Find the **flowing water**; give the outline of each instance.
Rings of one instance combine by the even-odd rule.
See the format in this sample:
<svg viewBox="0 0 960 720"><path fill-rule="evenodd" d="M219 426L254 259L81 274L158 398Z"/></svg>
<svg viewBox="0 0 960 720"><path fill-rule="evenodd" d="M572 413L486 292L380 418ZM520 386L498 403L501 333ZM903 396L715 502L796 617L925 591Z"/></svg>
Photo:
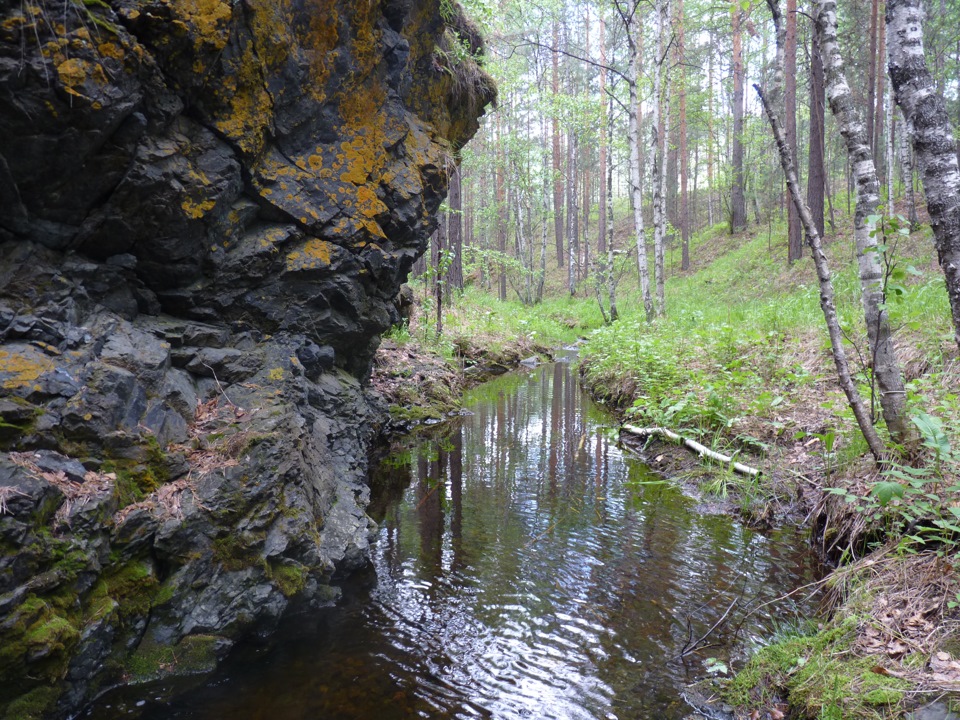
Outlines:
<svg viewBox="0 0 960 720"><path fill-rule="evenodd" d="M776 601L743 620L744 608L770 601L812 579L819 570L801 538L788 532L761 536L726 517L706 513L674 486L661 481L617 446L612 420L583 394L568 363L560 363L501 377L474 390L464 403L471 415L410 439L375 470L373 515L381 525L370 568L346 580L337 607L290 616L268 647L239 649L206 683L167 702L148 687L103 700L89 717L190 718L208 720L388 720L404 718L683 718L691 712L680 697L686 684L705 675L705 658L728 659L799 610L787 600ZM707 636L703 651L679 658L685 644L706 634L726 614L729 620Z"/></svg>

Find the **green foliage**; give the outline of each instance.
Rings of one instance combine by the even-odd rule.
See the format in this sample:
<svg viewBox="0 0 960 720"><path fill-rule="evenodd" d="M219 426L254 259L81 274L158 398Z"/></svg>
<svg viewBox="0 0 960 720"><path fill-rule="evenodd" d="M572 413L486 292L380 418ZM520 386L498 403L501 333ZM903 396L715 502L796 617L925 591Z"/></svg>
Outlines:
<svg viewBox="0 0 960 720"><path fill-rule="evenodd" d="M928 461L912 465L891 459L883 471L883 479L874 483L866 497L862 497L845 488L832 488L827 491L841 496L859 512L874 522L881 525L888 535L900 539L900 551L914 552L922 548L931 548L943 555L956 557L960 551L960 493L960 453L949 443L948 430L940 418L919 411L910 417L920 434L922 444L928 451Z"/></svg>

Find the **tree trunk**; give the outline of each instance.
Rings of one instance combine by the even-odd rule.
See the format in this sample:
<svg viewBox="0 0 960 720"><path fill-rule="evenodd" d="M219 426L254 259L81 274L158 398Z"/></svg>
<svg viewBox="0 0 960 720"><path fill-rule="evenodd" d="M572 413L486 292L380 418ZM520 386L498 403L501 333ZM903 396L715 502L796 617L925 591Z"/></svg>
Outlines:
<svg viewBox="0 0 960 720"><path fill-rule="evenodd" d="M448 196L448 204L450 208L448 220L448 244L452 257L447 275L446 296L449 300L452 290L462 291L464 286L462 261L463 249L462 212L463 208L460 165L455 164L451 173Z"/></svg>
<svg viewBox="0 0 960 720"><path fill-rule="evenodd" d="M739 3L733 3L732 8L733 54L732 59L733 86L732 110L733 118L732 157L731 232L735 233L745 230L747 226L747 215L744 188L743 155L743 132L744 86L745 77L741 31L742 11Z"/></svg>
<svg viewBox="0 0 960 720"><path fill-rule="evenodd" d="M434 235L435 241L433 257L434 273L434 293L436 305L436 337L439 338L443 335L443 308L444 290L443 273L441 272L445 250L446 230L446 224L442 219Z"/></svg>
<svg viewBox="0 0 960 720"><path fill-rule="evenodd" d="M499 113L497 119L497 150L496 154L497 162L495 173L496 197L498 221L497 234L497 248L500 254L500 259L498 263L498 296L501 302L506 300L506 270L502 259L506 253L506 247L507 225L509 217L509 210L506 200L504 175L506 159L503 147L502 130Z"/></svg>
<svg viewBox="0 0 960 720"><path fill-rule="evenodd" d="M667 238L667 229L668 217L666 199L667 167L667 140L670 130L670 108L669 93L664 93L664 109L662 114L664 126L661 140L663 144L660 149L660 170L659 185L660 221L655 230L655 257L654 264L656 291L656 315L661 316L666 316L665 295L665 253Z"/></svg>
<svg viewBox="0 0 960 720"><path fill-rule="evenodd" d="M678 69L679 135L680 191L680 200L679 223L681 234L682 250L681 269L685 271L690 269L689 241L690 237L690 227L688 189L688 152L686 92L685 49L684 26L685 22L683 0L678 0L677 9L677 41Z"/></svg>
<svg viewBox="0 0 960 720"><path fill-rule="evenodd" d="M630 161L630 195L635 227L638 270L645 314L648 321L653 318L653 307L650 289L649 266L647 258L642 206L640 128L640 119L641 111L638 92L640 53L640 42L642 31L639 22L639 14L635 13L627 30L631 56L629 90L630 94L629 123Z"/></svg>
<svg viewBox="0 0 960 720"><path fill-rule="evenodd" d="M784 48L784 92L785 130L787 142L795 168L798 162L797 143L796 98L797 51L797 0L787 0L786 5ZM788 224L788 263L792 263L802 257L802 241L799 214L794 204L790 203L787 208Z"/></svg>
<svg viewBox="0 0 960 720"><path fill-rule="evenodd" d="M914 167L912 155L912 150L901 111L895 107L895 122L898 153L902 176L902 181L906 193L907 209L907 214L912 232L919 228L919 219L917 213L914 183Z"/></svg>
<svg viewBox="0 0 960 720"><path fill-rule="evenodd" d="M888 49L889 72L898 104L904 113L907 131L910 135L923 183L940 265L944 272L953 321L955 340L960 348L960 179L954 137L943 97L935 92L934 82L926 66L922 40L922 26L924 15L921 0L887 0L886 21L889 28Z"/></svg>
<svg viewBox="0 0 960 720"><path fill-rule="evenodd" d="M872 154L874 147L874 115L877 66L876 58L877 50L877 35L879 0L871 0L871 14L868 43L869 47L868 67L867 90L867 105L866 126L867 140ZM825 59L830 57L824 52Z"/></svg>
<svg viewBox="0 0 960 720"><path fill-rule="evenodd" d="M896 214L894 185L895 151L895 126L893 116L894 101L892 91L886 94L884 107L886 118L887 132L885 138L885 155L887 200L886 205L887 210L886 215L892 218Z"/></svg>
<svg viewBox="0 0 960 720"><path fill-rule="evenodd" d="M601 10L599 21L599 40L601 65L599 82L600 86L599 96L601 100L600 142L599 154L598 231L598 251L601 255L606 253L606 231L607 213L603 207L606 202L607 190L607 153L608 133L606 92L607 58L605 42L605 19Z"/></svg>
<svg viewBox="0 0 960 720"><path fill-rule="evenodd" d="M878 26L878 50L876 99L874 117L875 125L873 131L874 164L879 168L882 156L885 111L884 113L885 81L884 63L886 43L886 28Z"/></svg>
<svg viewBox="0 0 960 720"><path fill-rule="evenodd" d="M669 0L656 0L654 12L656 21L655 34L657 41L657 54L654 65L653 112L653 122L651 130L650 162L652 170L652 193L654 236L654 275L656 290L655 315L663 315L663 262L666 227L665 179L666 179L665 154L667 133L666 122L668 112L666 107L664 86L668 84L664 79L665 51L665 36L669 15L668 4Z"/></svg>
<svg viewBox="0 0 960 720"><path fill-rule="evenodd" d="M792 199L796 205L812 252L820 288L820 303L828 329L833 357L838 374L839 383L845 394L863 435L875 460L880 463L884 457L885 449L852 379L843 344L843 338L835 305L834 291L827 261L822 249L821 240L808 208L804 204L783 131L773 111L763 96L759 86L754 85L762 103L776 141L782 167Z"/></svg>
<svg viewBox="0 0 960 720"><path fill-rule="evenodd" d="M567 213L567 236L566 240L568 252L568 289L571 296L576 295L577 279L577 255L578 251L577 238L579 220L577 210L577 177L576 168L577 138L571 131L568 135L567 152L567 193L566 197Z"/></svg>
<svg viewBox="0 0 960 720"><path fill-rule="evenodd" d="M617 321L619 317L616 300L616 281L615 272L613 194L613 165L611 161L607 167L605 206L606 227L609 234L606 244L607 256L607 280L611 322ZM613 99L611 95L609 102L607 121L608 125L608 134L612 139L613 133Z"/></svg>
<svg viewBox="0 0 960 720"><path fill-rule="evenodd" d="M825 139L824 125L825 113L824 73L820 48L815 33L811 35L811 70L809 111L810 117L810 136L808 162L807 201L815 226L822 238L825 229L824 216L824 200L826 185L825 159L824 155Z"/></svg>
<svg viewBox="0 0 960 720"><path fill-rule="evenodd" d="M551 77L554 105L552 121L553 179L553 201L555 237L558 267L562 268L564 264L564 223L563 200L562 154L557 101L560 89L559 72L559 22L555 20L553 26L552 72Z"/></svg>
<svg viewBox="0 0 960 720"><path fill-rule="evenodd" d="M708 53L708 85L707 142L707 180L708 184L707 191L708 210L707 215L709 227L715 225L713 197L714 185L714 112L713 104L714 90L712 39L713 39L711 32Z"/></svg>
<svg viewBox="0 0 960 720"><path fill-rule="evenodd" d="M878 390L883 416L892 439L899 444L909 444L913 438L912 427L906 416L906 396L901 371L896 355L887 311L884 284L885 279L873 223L868 218L877 215L880 187L864 126L856 110L851 90L846 80L836 34L836 0L818 0L816 16L817 31L825 62L826 93L841 133L844 138L856 181L857 197L854 228L862 296L873 374Z"/></svg>

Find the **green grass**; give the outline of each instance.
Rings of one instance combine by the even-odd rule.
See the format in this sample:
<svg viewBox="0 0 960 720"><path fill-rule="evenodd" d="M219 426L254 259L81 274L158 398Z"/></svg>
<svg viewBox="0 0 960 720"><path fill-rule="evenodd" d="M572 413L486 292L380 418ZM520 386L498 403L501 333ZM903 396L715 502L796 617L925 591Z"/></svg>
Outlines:
<svg viewBox="0 0 960 720"><path fill-rule="evenodd" d="M788 268L781 247L770 247L766 228L755 228L752 236L732 238L725 235L723 226L715 226L691 242L696 272L671 275L666 284L667 316L647 323L635 288L623 294L621 323L594 331L582 351L585 379L596 393L629 410L638 422L682 427L704 438L722 429L735 440L740 423L749 417L751 426L766 423L769 437L784 432L777 419L797 403L811 401L804 388L822 381L836 384L812 261L805 258ZM949 354L952 337L948 305L941 272L932 263L933 249L928 228L902 244L898 265L920 268L889 311L906 357L916 359L934 372L910 387L916 404L944 405L937 374ZM860 299L860 285L850 237L836 238L828 248L840 318L848 338L847 353L855 371L867 354ZM829 399L836 427L845 433L847 447L854 444L848 410L839 398ZM712 261L696 269L698 255L712 256ZM865 373L858 374L865 395L869 396ZM780 237L784 229L774 225L772 237Z"/></svg>

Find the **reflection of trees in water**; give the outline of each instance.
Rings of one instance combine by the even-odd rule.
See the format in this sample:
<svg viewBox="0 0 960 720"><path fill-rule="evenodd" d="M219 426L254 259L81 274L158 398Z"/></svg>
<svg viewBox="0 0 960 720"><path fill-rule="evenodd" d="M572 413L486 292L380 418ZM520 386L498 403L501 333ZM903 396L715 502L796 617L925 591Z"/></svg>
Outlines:
<svg viewBox="0 0 960 720"><path fill-rule="evenodd" d="M612 708L641 716L675 717L675 684L686 680L686 668L672 660L688 637L684 619L691 613L697 636L721 614L740 586L731 581L746 572L752 586L771 585L771 592L782 591L804 551L771 554L769 543L722 518L706 518L689 508L691 503L672 486L631 484L629 479L652 480L636 463L625 461L600 426L610 420L586 403L568 364L558 364L538 372L497 381L470 407L474 413L415 443L404 464L411 482L405 501L387 511L378 550L391 582L404 589L400 618L427 616L429 622L406 648L405 668L433 662L418 656L420 645L443 649L441 655L461 658L450 682L465 696L517 698L525 692L544 691L559 708ZM547 689L522 669L541 667L550 667L556 686ZM487 675L490 658L496 658L498 671ZM773 571L778 562L790 568Z"/></svg>

